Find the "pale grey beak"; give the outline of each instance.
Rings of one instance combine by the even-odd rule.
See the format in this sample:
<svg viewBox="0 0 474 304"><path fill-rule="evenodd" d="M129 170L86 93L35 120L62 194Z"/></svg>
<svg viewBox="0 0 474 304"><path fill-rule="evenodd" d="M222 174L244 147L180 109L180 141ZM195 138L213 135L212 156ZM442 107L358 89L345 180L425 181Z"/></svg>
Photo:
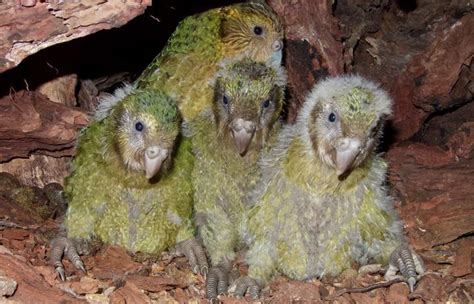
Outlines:
<svg viewBox="0 0 474 304"><path fill-rule="evenodd" d="M342 175L348 170L352 168L354 162L361 151L361 143L359 139L353 138L341 138L336 144L336 159L335 163L338 176Z"/></svg>
<svg viewBox="0 0 474 304"><path fill-rule="evenodd" d="M279 39L275 41L274 42L272 45L273 49L275 52L282 51L283 47L283 41Z"/></svg>
<svg viewBox="0 0 474 304"><path fill-rule="evenodd" d="M277 51L273 52L273 54L267 59L267 63L271 66L273 67L277 67L281 65L282 59L282 50Z"/></svg>
<svg viewBox="0 0 474 304"><path fill-rule="evenodd" d="M144 159L144 165L146 174L146 178L149 179L156 175L159 171L164 160L168 157L169 153L168 149L165 149L158 146L150 146L145 150Z"/></svg>
<svg viewBox="0 0 474 304"><path fill-rule="evenodd" d="M272 45L273 51L274 51L270 58L268 58L267 63L272 66L277 67L281 65L282 59L282 55L283 43L281 39L274 41L274 43Z"/></svg>
<svg viewBox="0 0 474 304"><path fill-rule="evenodd" d="M237 150L240 155L244 156L246 153L254 135L256 128L254 123L250 121L246 121L240 118L235 121L231 124L232 133Z"/></svg>

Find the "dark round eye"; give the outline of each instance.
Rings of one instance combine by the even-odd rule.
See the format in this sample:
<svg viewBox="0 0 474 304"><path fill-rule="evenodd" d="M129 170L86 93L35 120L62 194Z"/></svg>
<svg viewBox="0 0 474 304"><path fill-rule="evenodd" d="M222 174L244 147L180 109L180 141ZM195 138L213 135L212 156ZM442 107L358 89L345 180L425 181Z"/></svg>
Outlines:
<svg viewBox="0 0 474 304"><path fill-rule="evenodd" d="M264 101L262 105L262 107L267 108L270 106L270 100L269 99L265 101Z"/></svg>
<svg viewBox="0 0 474 304"><path fill-rule="evenodd" d="M144 129L144 127L142 123L141 122L137 122L135 125L135 129L140 132Z"/></svg>
<svg viewBox="0 0 474 304"><path fill-rule="evenodd" d="M222 100L223 104L227 105L229 101L228 100L227 96L224 95Z"/></svg>
<svg viewBox="0 0 474 304"><path fill-rule="evenodd" d="M262 35L263 33L263 28L260 26L255 26L253 29L254 34L258 36Z"/></svg>
<svg viewBox="0 0 474 304"><path fill-rule="evenodd" d="M336 120L336 114L332 112L331 112L328 117L329 122L335 122Z"/></svg>

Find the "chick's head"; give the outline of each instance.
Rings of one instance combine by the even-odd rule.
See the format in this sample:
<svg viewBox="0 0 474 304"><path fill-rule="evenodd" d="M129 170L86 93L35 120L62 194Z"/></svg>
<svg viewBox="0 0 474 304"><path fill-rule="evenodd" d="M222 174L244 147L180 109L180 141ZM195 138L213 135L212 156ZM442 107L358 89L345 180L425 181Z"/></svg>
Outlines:
<svg viewBox="0 0 474 304"><path fill-rule="evenodd" d="M180 119L177 107L174 101L161 91L149 90L138 90L128 95L125 99L119 106L115 114L115 138L114 145L121 159L126 167L132 170L143 171L148 179L151 178L161 171L165 171L170 167L173 149L179 133Z"/></svg>
<svg viewBox="0 0 474 304"><path fill-rule="evenodd" d="M271 8L262 1L250 1L250 2L233 5L223 8L224 11L220 29L221 37L224 47L224 53L228 55L240 54L242 57L247 56L256 61L268 62L276 65L280 65L282 57L283 41L283 28L277 16Z"/></svg>
<svg viewBox="0 0 474 304"><path fill-rule="evenodd" d="M260 140L264 143L272 127L279 116L283 103L283 92L286 79L285 74L281 67L272 67L264 63L254 61L248 58L229 63L219 71L215 84L214 111L218 124L219 134L223 136L232 136L237 150L242 157L246 154L253 140Z"/></svg>
<svg viewBox="0 0 474 304"><path fill-rule="evenodd" d="M384 90L370 81L358 76L343 76L326 80L318 84L310 94L302 111L302 124L307 126L307 138L312 149L322 162L335 169L338 176L346 175L353 169L363 163L374 150L382 133L383 124L387 116L391 114L391 108L392 100Z"/></svg>

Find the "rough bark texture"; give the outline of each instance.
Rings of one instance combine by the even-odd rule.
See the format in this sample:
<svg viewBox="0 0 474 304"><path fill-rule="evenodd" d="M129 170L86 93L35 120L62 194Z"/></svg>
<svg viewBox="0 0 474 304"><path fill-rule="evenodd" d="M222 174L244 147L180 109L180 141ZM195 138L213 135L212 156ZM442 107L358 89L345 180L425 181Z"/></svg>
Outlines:
<svg viewBox="0 0 474 304"><path fill-rule="evenodd" d="M7 277L13 279L17 282L18 286L12 299L21 303L32 303L32 301L36 303L61 303L85 303L49 285L41 275L27 262L10 254L0 254L0 263Z"/></svg>
<svg viewBox="0 0 474 304"><path fill-rule="evenodd" d="M320 1L305 0L297 1L269 0L269 3L282 18L285 29L285 60L284 64L288 72L289 81L288 118L290 122L294 121L297 111L314 83L328 76L334 76L343 72L343 47L337 19L332 14L331 1L324 0Z"/></svg>
<svg viewBox="0 0 474 304"><path fill-rule="evenodd" d="M0 172L8 172L16 176L22 184L30 186L43 187L47 184L53 182L62 183L68 172L68 167L71 157L64 156L58 157L44 155L44 151L36 151L27 158L15 158L3 163L0 158ZM59 77L44 83L38 87L37 92L41 93L51 101L65 105L69 107L74 107L76 103L76 88L78 84L77 75L72 74ZM11 98L21 98L21 93L12 95ZM76 126L73 131L76 133L83 124ZM30 141L29 137L25 135L23 140Z"/></svg>
<svg viewBox="0 0 474 304"><path fill-rule="evenodd" d="M88 35L101 30L121 26L138 15L142 14L147 6L151 5L151 0L88 0L84 1L7 1L0 1L0 73L16 66L26 57L52 45Z"/></svg>
<svg viewBox="0 0 474 304"><path fill-rule="evenodd" d="M474 103L470 102L455 111L436 116L423 126L423 131L418 142L408 141L388 150L387 157L391 167L389 178L394 188L394 196L402 202L400 209L411 241L417 248L429 248L438 244L444 244L474 231L474 210L473 205L474 189L469 185L473 182L474 164Z"/></svg>
<svg viewBox="0 0 474 304"><path fill-rule="evenodd" d="M66 156L58 157L37 154L33 154L26 158L16 158L4 163L0 163L0 172L7 172L12 174L17 177L21 184L29 186L41 187L41 188L50 183L56 182L57 183L63 184L64 178L68 175L70 162L72 158ZM73 151L68 149L67 151L71 151L71 155Z"/></svg>
<svg viewBox="0 0 474 304"><path fill-rule="evenodd" d="M395 147L388 152L387 158L390 163L390 180L394 186L395 196L402 202L400 208L411 243L417 248L429 249L434 246L447 243L474 231L474 212L473 203L474 191L471 186L474 181L474 158L466 159L457 155L455 151L444 151L437 147L420 144L409 144L405 146ZM459 131L464 134L457 133L453 136L464 136L466 131ZM466 132L474 132L473 125ZM472 146L472 136L468 143Z"/></svg>
<svg viewBox="0 0 474 304"><path fill-rule="evenodd" d="M37 91L46 96L50 100L54 102L61 103L66 105L72 107L76 105L76 89L78 82L77 75L71 74L72 75L67 75L56 78L43 84L38 87Z"/></svg>
<svg viewBox="0 0 474 304"><path fill-rule="evenodd" d="M44 154L56 156L69 156L73 154L76 139L79 129L88 123L88 117L84 112L77 108L73 108L57 103L52 102L39 93L23 91L11 96L5 96L0 99L0 142L2 143L0 147L0 162L4 162L16 157L28 157L30 153L39 151Z"/></svg>

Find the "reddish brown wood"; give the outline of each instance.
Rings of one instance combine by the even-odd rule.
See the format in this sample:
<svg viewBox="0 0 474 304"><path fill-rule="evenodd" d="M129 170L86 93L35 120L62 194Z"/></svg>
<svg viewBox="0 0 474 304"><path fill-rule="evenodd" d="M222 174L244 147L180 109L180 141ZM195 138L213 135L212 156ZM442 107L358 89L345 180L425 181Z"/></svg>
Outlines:
<svg viewBox="0 0 474 304"><path fill-rule="evenodd" d="M113 279L122 277L126 274L130 274L137 273L142 267L142 265L138 263L133 261L130 256L126 253L124 249L118 246L109 246L101 256L97 257L96 266L92 272L95 278L100 279Z"/></svg>
<svg viewBox="0 0 474 304"><path fill-rule="evenodd" d="M25 58L47 47L91 34L100 30L122 26L138 15L142 14L147 6L151 5L151 0L132 0L116 1L87 0L79 1L2 1L0 7L0 73L16 66Z"/></svg>
<svg viewBox="0 0 474 304"><path fill-rule="evenodd" d="M189 285L184 282L174 278L157 277L153 277L138 275L130 275L126 277L126 281L132 283L140 289L152 292L160 292L164 290L171 290L177 288L184 288Z"/></svg>
<svg viewBox="0 0 474 304"><path fill-rule="evenodd" d="M453 276L460 277L465 276L472 273L472 259L473 255L472 255L474 247L474 238L464 238L459 243L459 247L456 252L455 259L450 272Z"/></svg>
<svg viewBox="0 0 474 304"><path fill-rule="evenodd" d="M474 162L472 145L469 141L469 148L465 145L461 149L453 147L446 151L436 146L430 146L423 144L411 144L394 148L388 152L387 157L390 164L390 181L393 187L394 195L401 203L400 209L411 242L415 247L428 249L434 246L447 243L474 231L474 211L472 199L474 195L474 188L470 186L474 181ZM461 157L460 150L464 154L464 149L470 149L470 158ZM465 130L461 130L452 137L460 136ZM474 132L472 126L466 133Z"/></svg>
<svg viewBox="0 0 474 304"><path fill-rule="evenodd" d="M126 282L126 284L113 293L110 298L110 303L116 304L121 303L152 303L149 297L142 293L136 285L130 282Z"/></svg>
<svg viewBox="0 0 474 304"><path fill-rule="evenodd" d="M294 121L298 109L312 86L321 79L330 75L334 76L343 72L343 49L339 27L337 19L332 14L332 1L326 0L320 1L304 0L294 1L270 0L269 3L282 19L285 29L285 40L286 55L284 63L288 73L289 100L288 117L289 122Z"/></svg>
<svg viewBox="0 0 474 304"><path fill-rule="evenodd" d="M16 157L26 157L32 152L58 156L72 155L79 129L85 126L88 122L88 117L82 110L75 108L71 108L61 104L52 102L39 93L23 91L10 96L5 96L0 99L0 162L9 160Z"/></svg>
<svg viewBox="0 0 474 304"><path fill-rule="evenodd" d="M395 101L393 125L396 132L397 139L402 140L409 138L419 131L427 117L432 113L439 112L457 105L460 101L452 98L452 91L460 76L461 70L464 65L469 65L474 53L474 40L469 37L474 37L474 14L469 14L451 25L447 24L435 34L436 38L421 54L414 56L400 76L396 79L391 89L392 95Z"/></svg>
<svg viewBox="0 0 474 304"><path fill-rule="evenodd" d="M368 13L355 15L352 19L340 12L346 24L343 24L350 41L353 36L359 37L352 64L351 71L359 73L383 84L386 89L390 91L394 99L393 136L397 141L407 140L421 130L427 118L436 113L455 107L472 100L472 75L470 67L474 51L474 42L471 38L474 34L474 16L468 0L436 2L426 0L412 1L417 7L411 12L402 11L393 0L387 10L373 7L379 17L371 20L378 20L358 31L358 24L366 24L373 14Z"/></svg>
<svg viewBox="0 0 474 304"><path fill-rule="evenodd" d="M30 265L26 262L10 254L0 254L0 263L7 277L13 279L19 284L13 296L8 298L19 303L82 303L85 301L81 301L49 285L35 268Z"/></svg>

